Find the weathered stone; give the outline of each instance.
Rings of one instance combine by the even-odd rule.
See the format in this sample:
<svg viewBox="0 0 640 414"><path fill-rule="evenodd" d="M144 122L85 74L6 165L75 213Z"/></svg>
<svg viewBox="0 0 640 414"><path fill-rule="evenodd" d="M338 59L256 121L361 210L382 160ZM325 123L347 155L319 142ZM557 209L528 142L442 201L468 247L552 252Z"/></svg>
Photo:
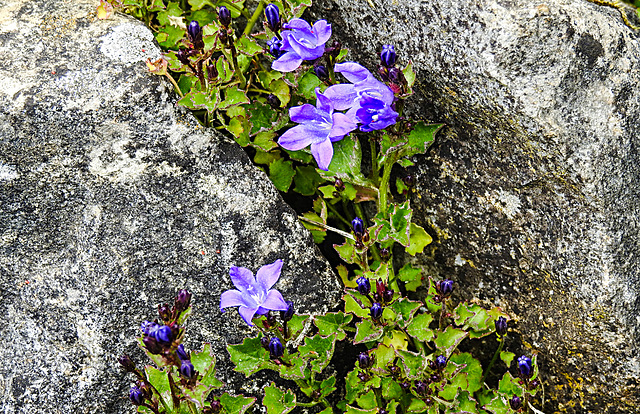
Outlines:
<svg viewBox="0 0 640 414"><path fill-rule="evenodd" d="M517 328L526 344L540 352L547 402L545 412L600 413L638 412L639 396L640 282L638 241L640 225L638 137L640 132L640 49L637 33L624 25L617 10L599 6L584 0L440 1L373 1L373 9L366 0L317 0L314 14L332 22L334 34L355 51L353 58L374 68L383 44L394 44L401 64L412 59L417 69L419 104L413 106L413 113L448 124L427 157L419 158L417 195L412 198L416 220L437 235L435 262L422 262L436 277L451 276L458 284L459 297L475 297L502 305L517 318Z"/></svg>
<svg viewBox="0 0 640 414"><path fill-rule="evenodd" d="M156 318L156 304L171 300L180 287L194 291L194 311L187 327L187 349L198 349L203 341L211 341L218 356L221 380L247 390L256 383L230 371L225 344L239 342L248 329L235 310L220 314L219 294L232 287L227 273L233 264L254 270L281 257L285 261L282 276L276 287L302 311L322 312L338 303L338 285L330 269L313 244L312 238L284 203L264 173L256 169L242 150L232 141L201 127L192 115L177 107L170 83L146 71L145 58L160 55L150 31L132 19L118 15L107 21L96 20L95 1L12 0L0 2L0 321L0 404L4 413L111 413L134 412L126 396L131 379L115 362L120 353L130 352L138 363L146 362L134 341L141 320Z"/></svg>

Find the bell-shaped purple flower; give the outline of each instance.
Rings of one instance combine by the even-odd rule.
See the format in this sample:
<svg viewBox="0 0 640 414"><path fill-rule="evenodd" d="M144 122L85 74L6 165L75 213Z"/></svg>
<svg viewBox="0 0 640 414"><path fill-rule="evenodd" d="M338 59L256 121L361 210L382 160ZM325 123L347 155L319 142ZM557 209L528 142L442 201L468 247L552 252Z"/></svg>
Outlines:
<svg viewBox="0 0 640 414"><path fill-rule="evenodd" d="M200 26L198 21L193 20L189 24L187 28L187 35L189 39L193 45L195 49L203 49L204 45L202 37L202 29Z"/></svg>
<svg viewBox="0 0 640 414"><path fill-rule="evenodd" d="M183 360L181 361L181 365L179 370L182 376L183 376L187 379L192 379L194 376L196 372L194 367L191 361L187 359L188 360Z"/></svg>
<svg viewBox="0 0 640 414"><path fill-rule="evenodd" d="M221 295L220 308L222 312L224 308L238 306L240 315L248 325L253 326L251 321L256 314L261 315L267 314L269 310L280 311L286 311L288 307L280 292L270 288L276 283L280 276L281 269L283 264L282 260L277 260L273 263L262 267L257 271L255 278L251 271L245 268L233 266L230 271L230 277L237 290L230 290L225 292Z"/></svg>
<svg viewBox="0 0 640 414"><path fill-rule="evenodd" d="M323 81L329 80L330 77L327 68L323 65L315 65L314 68L314 72L319 79Z"/></svg>
<svg viewBox="0 0 640 414"><path fill-rule="evenodd" d="M269 350L271 358L277 358L281 357L284 353L284 347L281 342L277 337L275 337L270 340L269 345Z"/></svg>
<svg viewBox="0 0 640 414"><path fill-rule="evenodd" d="M333 103L335 110L348 110L346 114L352 121L362 124L359 129L366 132L383 129L396 122L398 114L392 107L394 100L394 93L388 86L376 79L367 69L355 62L346 62L335 65L335 71L345 76L353 84L337 84L326 89L324 93Z"/></svg>
<svg viewBox="0 0 640 414"><path fill-rule="evenodd" d="M325 44L331 35L331 25L324 20L315 21L313 27L303 19L295 18L283 26L286 30L282 31L282 50L286 52L272 63L272 69L282 72L290 72L298 68L303 60L314 60L320 57L324 54Z"/></svg>
<svg viewBox="0 0 640 414"><path fill-rule="evenodd" d="M176 353L179 359L182 360L190 360L190 358L189 353L186 352L182 343L177 347L176 352Z"/></svg>
<svg viewBox="0 0 640 414"><path fill-rule="evenodd" d="M509 400L509 404L511 408L515 411L519 410L521 408L522 404L520 397L519 397L516 395L515 395Z"/></svg>
<svg viewBox="0 0 640 414"><path fill-rule="evenodd" d="M436 369L440 369L440 370L445 368L447 364L447 359L444 355L440 355L435 358L435 365Z"/></svg>
<svg viewBox="0 0 640 414"><path fill-rule="evenodd" d="M282 48L282 41L278 39L278 38L274 36L271 40L267 41L267 46L270 54L276 58L276 59L286 53Z"/></svg>
<svg viewBox="0 0 640 414"><path fill-rule="evenodd" d="M363 295L367 295L371 292L371 287L369 279L363 276L362 276L356 280L358 292Z"/></svg>
<svg viewBox="0 0 640 414"><path fill-rule="evenodd" d="M441 296L446 298L446 297L450 296L453 291L453 287L454 283L451 279L446 279L441 281L437 282L436 287L436 289Z"/></svg>
<svg viewBox="0 0 640 414"><path fill-rule="evenodd" d="M345 135L354 130L358 126L345 114L334 112L333 103L316 88L315 92L317 97L316 107L309 104L291 108L289 112L291 120L300 124L288 130L278 139L278 143L285 149L293 151L300 150L310 145L312 154L320 169L327 171L333 157L333 148L332 143L343 139Z"/></svg>
<svg viewBox="0 0 640 414"><path fill-rule="evenodd" d="M362 219L358 217L355 217L352 221L352 227L356 236L362 236L364 233L364 223Z"/></svg>
<svg viewBox="0 0 640 414"><path fill-rule="evenodd" d="M380 55L382 65L386 67L392 67L395 65L396 59L396 53L393 45L383 45L382 51Z"/></svg>
<svg viewBox="0 0 640 414"><path fill-rule="evenodd" d="M376 320L379 319L382 315L383 311L382 307L380 303L373 303L373 304L370 309L370 314L372 318Z"/></svg>
<svg viewBox="0 0 640 414"><path fill-rule="evenodd" d="M272 3L271 3L266 6L265 11L265 16L267 24L272 31L276 32L280 30L281 26L280 15L278 6Z"/></svg>
<svg viewBox="0 0 640 414"><path fill-rule="evenodd" d="M358 358L358 362L360 369L365 369L369 368L372 364L372 362L371 358L367 352L363 352L359 354Z"/></svg>
<svg viewBox="0 0 640 414"><path fill-rule="evenodd" d="M532 362L530 358L524 355L522 355L522 356L518 358L517 363L518 369L518 373L521 378L529 378L532 374L533 373Z"/></svg>

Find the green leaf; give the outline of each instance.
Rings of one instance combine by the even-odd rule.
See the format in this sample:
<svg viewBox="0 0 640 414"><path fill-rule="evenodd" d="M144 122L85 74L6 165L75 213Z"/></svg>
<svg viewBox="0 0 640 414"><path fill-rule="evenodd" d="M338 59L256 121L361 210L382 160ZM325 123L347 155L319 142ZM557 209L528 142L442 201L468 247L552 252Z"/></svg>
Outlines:
<svg viewBox="0 0 640 414"><path fill-rule="evenodd" d="M182 16L183 12L180 8L178 2L170 2L166 8L166 9L157 13L156 17L161 26L176 26L176 22L183 20Z"/></svg>
<svg viewBox="0 0 640 414"><path fill-rule="evenodd" d="M305 378L304 372L306 368L308 360L304 358L301 358L294 354L293 357L289 359L290 365L286 365L284 364L280 365L278 372L279 372L280 377L290 380L296 380Z"/></svg>
<svg viewBox="0 0 640 414"><path fill-rule="evenodd" d="M446 410L444 414L467 413L477 413L476 399L472 398L470 393L461 389L458 389L453 401L454 405Z"/></svg>
<svg viewBox="0 0 640 414"><path fill-rule="evenodd" d="M267 165L276 160L281 158L280 151L275 151L267 152L263 151L256 147L256 153L254 157L254 163L259 164Z"/></svg>
<svg viewBox="0 0 640 414"><path fill-rule="evenodd" d="M164 26L159 28L157 32L154 34L155 38L159 45L165 49L177 49L178 42L185 36L186 30L177 27L171 26Z"/></svg>
<svg viewBox="0 0 640 414"><path fill-rule="evenodd" d="M255 402L256 398L252 397L236 396L232 396L225 392L218 399L221 404L225 414L241 414L247 411Z"/></svg>
<svg viewBox="0 0 640 414"><path fill-rule="evenodd" d="M395 399L399 400L402 396L404 392L401 387L396 381L391 378L387 377L383 377L382 380L381 391L382 389L382 395L385 399L390 400Z"/></svg>
<svg viewBox="0 0 640 414"><path fill-rule="evenodd" d="M269 85L267 89L277 96L280 101L282 107L286 107L290 100L291 95L289 86L282 80L276 80Z"/></svg>
<svg viewBox="0 0 640 414"><path fill-rule="evenodd" d="M309 70L306 74L299 79L297 93L309 100L316 101L315 88L320 86L322 83L312 70Z"/></svg>
<svg viewBox="0 0 640 414"><path fill-rule="evenodd" d="M236 45L238 52L239 52L248 56L253 56L259 53L263 52L263 48L254 40L250 38L245 35L244 34L241 38L236 41Z"/></svg>
<svg viewBox="0 0 640 414"><path fill-rule="evenodd" d="M358 373L363 371L359 369L355 369L347 374L346 383L346 392L345 399L348 403L352 403L356 398L369 390L373 388L380 388L381 380L379 376L375 375L370 376L368 381L364 382L358 377Z"/></svg>
<svg viewBox="0 0 640 414"><path fill-rule="evenodd" d="M361 172L361 150L359 140L355 137L351 136L347 136L341 140L333 143L334 153L331 163L327 172L320 172L324 177L331 180L336 176L342 179L345 183L349 182L354 183L364 183L365 179Z"/></svg>
<svg viewBox="0 0 640 414"><path fill-rule="evenodd" d="M237 366L233 369L238 372L244 373L247 377L258 371L271 365L269 357L269 352L263 348L260 342L260 337L254 338L245 338L241 344L235 345L228 345L227 349L230 355L231 360Z"/></svg>
<svg viewBox="0 0 640 414"><path fill-rule="evenodd" d="M390 216L388 221L380 212L374 219L374 221L379 228L376 232L376 238L380 243L392 239L398 242L404 246L409 246L410 226L412 211L409 205L409 199L401 204L392 204L390 210Z"/></svg>
<svg viewBox="0 0 640 414"><path fill-rule="evenodd" d="M392 346L388 346L381 343L372 351L372 355L374 362L372 369L375 373L381 374L385 374L388 370L388 366L393 363L396 357L396 352Z"/></svg>
<svg viewBox="0 0 640 414"><path fill-rule="evenodd" d="M416 77L415 73L413 69L413 64L411 60L410 60L406 67L402 70L402 72L407 82L409 88L410 88L414 85Z"/></svg>
<svg viewBox="0 0 640 414"><path fill-rule="evenodd" d="M362 409L354 407L347 405L346 408L345 414L376 414L380 411L376 408L368 409Z"/></svg>
<svg viewBox="0 0 640 414"><path fill-rule="evenodd" d="M269 84L270 86L274 80L277 80L282 78L283 77L283 73L273 70L269 71L262 71L258 72L258 78L263 88L269 88Z"/></svg>
<svg viewBox="0 0 640 414"><path fill-rule="evenodd" d="M210 343L205 343L201 352L191 352L191 361L195 368L202 376L199 381L206 386L213 388L220 388L224 384L215 377L215 363L216 361Z"/></svg>
<svg viewBox="0 0 640 414"><path fill-rule="evenodd" d="M370 310L367 306L371 306L368 300L366 301L366 305L362 306L363 301L356 301L355 293L351 292L344 295L343 299L345 303L345 313L351 313L361 318L367 318L370 314Z"/></svg>
<svg viewBox="0 0 640 414"><path fill-rule="evenodd" d="M482 408L488 411L493 414L509 414L513 411L508 407L508 405L504 399L501 395L496 395L489 403L484 405Z"/></svg>
<svg viewBox="0 0 640 414"><path fill-rule="evenodd" d="M316 316L314 319L314 323L318 330L319 334L323 336L329 336L336 332L338 341L345 339L346 335L344 328L350 323L353 318L353 315L339 312Z"/></svg>
<svg viewBox="0 0 640 414"><path fill-rule="evenodd" d="M313 372L320 373L329 363L333 355L337 334L337 332L329 336L324 337L319 334L312 337L306 337L303 345L299 347L300 356L303 358L312 358L310 365Z"/></svg>
<svg viewBox="0 0 640 414"><path fill-rule="evenodd" d="M203 29L203 32L205 26L212 26L216 33L220 28L220 27L217 21L217 15L206 10L199 10L195 11L192 11L189 16L188 19L189 22L194 20L198 21L200 25ZM209 27L209 31L213 28ZM204 39L204 32L203 36Z"/></svg>
<svg viewBox="0 0 640 414"><path fill-rule="evenodd" d="M314 195L319 185L325 181L316 171L316 169L311 166L302 166L300 167L296 167L296 174L294 180L295 184L294 191L300 194L305 196L309 196Z"/></svg>
<svg viewBox="0 0 640 414"><path fill-rule="evenodd" d="M402 316L402 322L401 326L405 326L404 322L410 321L416 311L422 306L422 302L412 301L405 298L401 298L393 303L392 307L396 312Z"/></svg>
<svg viewBox="0 0 640 414"><path fill-rule="evenodd" d="M434 342L437 349L448 358L453 352L461 341L468 336L468 332L460 329L454 328L452 326L448 326L444 332L438 334Z"/></svg>
<svg viewBox="0 0 640 414"><path fill-rule="evenodd" d="M523 398L523 387L519 383L519 379L512 376L510 372L507 371L503 376L503 377L499 382L498 391L503 394L508 395L516 395Z"/></svg>
<svg viewBox="0 0 640 414"><path fill-rule="evenodd" d="M416 398L412 398L410 403L406 410L407 413L421 413L426 412L428 408L425 402L421 400Z"/></svg>
<svg viewBox="0 0 640 414"><path fill-rule="evenodd" d="M454 319L457 325L469 330L470 334L470 338L477 338L489 335L495 332L495 320L500 316L508 317L498 308L493 308L488 311L476 304L463 302L458 305L454 311Z"/></svg>
<svg viewBox="0 0 640 414"><path fill-rule="evenodd" d="M206 6L210 6L214 9L216 5L214 1L210 0L188 0L189 5L191 5L192 10L199 10L205 7Z"/></svg>
<svg viewBox="0 0 640 414"><path fill-rule="evenodd" d="M348 263L352 264L359 261L357 254L355 250L354 241L350 239L348 239L341 245L334 244L333 246L336 251L339 255L341 259Z"/></svg>
<svg viewBox="0 0 640 414"><path fill-rule="evenodd" d="M170 390L170 386L168 378L168 371L163 370L161 371L151 366L147 365L144 369L145 371L146 377L151 385L153 385L160 394L170 409L174 408Z"/></svg>
<svg viewBox="0 0 640 414"><path fill-rule="evenodd" d="M335 383L336 385L336 378L335 376L331 376L322 381L320 387L321 393L321 397L324 397L330 394L334 391L336 390Z"/></svg>
<svg viewBox="0 0 640 414"><path fill-rule="evenodd" d="M405 282L405 288L409 291L416 291L417 288L421 286L422 282L422 270L417 268L412 267L411 263L407 263L404 267L399 270L397 276L399 280Z"/></svg>
<svg viewBox="0 0 640 414"><path fill-rule="evenodd" d="M467 374L468 387L464 390L474 393L482 388L481 377L482 379L482 367L479 361L473 357L470 353L459 353L451 356L450 361L462 366L464 367L459 371Z"/></svg>
<svg viewBox="0 0 640 414"><path fill-rule="evenodd" d="M263 404L267 409L267 414L285 414L296 408L296 395L289 389L283 391L272 382L269 386L265 387L265 395L263 399Z"/></svg>
<svg viewBox="0 0 640 414"><path fill-rule="evenodd" d="M285 161L282 159L277 159L269 164L269 177L275 186L278 190L283 192L287 192L290 186L294 176L295 172L292 166L294 164L290 161Z"/></svg>
<svg viewBox="0 0 640 414"><path fill-rule="evenodd" d="M404 350L398 350L397 352L404 367L405 373L408 379L417 379L424 375L424 371L427 370L427 359L419 354Z"/></svg>
<svg viewBox="0 0 640 414"><path fill-rule="evenodd" d="M405 251L409 254L413 256L418 253L422 253L425 246L426 246L432 242L432 238L422 227L412 223L410 225L410 243Z"/></svg>
<svg viewBox="0 0 640 414"><path fill-rule="evenodd" d="M219 104L219 108L224 110L241 104L249 103L249 100L246 95L244 91L235 87L229 87L224 89L225 99Z"/></svg>
<svg viewBox="0 0 640 414"><path fill-rule="evenodd" d="M419 122L409 135L407 144L403 146L399 153L401 157L409 157L418 154L425 154L433 142L436 134L443 126L445 124L424 124L423 122Z"/></svg>
<svg viewBox="0 0 640 414"><path fill-rule="evenodd" d="M500 359L506 364L507 368L510 368L510 365L513 360L515 357L515 353L510 352L506 351L501 351L500 355Z"/></svg>
<svg viewBox="0 0 640 414"><path fill-rule="evenodd" d="M249 137L250 125L245 117L235 117L230 120L227 129L234 137L235 140L240 146L245 147L252 143L251 142Z"/></svg>
<svg viewBox="0 0 640 414"><path fill-rule="evenodd" d="M375 408L377 405L376 396L373 390L370 390L370 391L360 397L356 399L356 401L361 408L366 410L370 410ZM376 411L373 412L377 412L377 409Z"/></svg>
<svg viewBox="0 0 640 414"><path fill-rule="evenodd" d="M243 106L247 112L252 125L251 133L252 135L262 130L266 131L271 129L273 124L278 119L278 113L268 105L256 100L249 105L245 105Z"/></svg>
<svg viewBox="0 0 640 414"><path fill-rule="evenodd" d="M314 239L314 243L318 244L323 242L326 235L326 229L318 225L302 220L301 221L304 227L308 229L311 233ZM317 222L321 223L326 224L326 213L325 218L313 212L305 212L302 216L307 219Z"/></svg>
<svg viewBox="0 0 640 414"><path fill-rule="evenodd" d="M271 131L264 131L258 133L255 137L252 143L254 147L260 148L265 151L268 151L272 149L278 147L274 140L275 133Z"/></svg>
<svg viewBox="0 0 640 414"><path fill-rule="evenodd" d="M370 319L365 319L360 322L356 324L356 334L354 340L354 344L364 343L373 341L378 339L382 337L383 333L383 326L374 325Z"/></svg>
<svg viewBox="0 0 640 414"><path fill-rule="evenodd" d="M216 62L216 68L218 72L218 80L222 83L226 83L230 81L234 74L230 64L225 57L226 56L221 55ZM233 90L234 91L238 91L234 86L226 86L225 91ZM247 102L241 102L244 103L249 103Z"/></svg>
<svg viewBox="0 0 640 414"><path fill-rule="evenodd" d="M430 323L432 322L433 318L432 314L428 313L424 313L415 317L412 321L407 328L407 333L411 336L419 340L424 342L431 341L434 336L434 331L429 328Z"/></svg>

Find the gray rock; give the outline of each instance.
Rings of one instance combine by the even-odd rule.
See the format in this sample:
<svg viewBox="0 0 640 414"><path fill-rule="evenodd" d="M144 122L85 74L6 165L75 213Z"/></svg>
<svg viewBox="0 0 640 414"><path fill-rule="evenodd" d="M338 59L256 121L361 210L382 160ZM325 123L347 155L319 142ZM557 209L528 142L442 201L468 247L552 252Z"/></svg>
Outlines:
<svg viewBox="0 0 640 414"><path fill-rule="evenodd" d="M231 371L225 344L238 342L249 331L235 310L220 314L219 295L232 286L227 273L233 264L254 270L281 257L285 261L281 279L276 286L303 311L319 312L335 306L339 298L337 281L306 231L266 177L234 142L201 127L192 115L175 106L175 97L168 82L147 72L144 59L160 55L149 30L125 15L105 21L96 20L95 1L54 2L43 0L9 0L0 2L0 318L0 404L3 413L122 413L135 411L126 396L131 379L118 365L115 358L127 351L140 363L146 360L134 342L141 321L156 317L156 304L171 300L180 287L194 291L194 313L187 326L187 348L199 349L202 341L211 341L218 356L220 378L244 391L256 385Z"/></svg>
<svg viewBox="0 0 640 414"><path fill-rule="evenodd" d="M420 262L436 277L451 276L458 284L459 298L474 297L506 307L517 319L517 330L529 351L540 351L547 401L545 412L596 413L636 412L640 399L639 379L640 301L639 195L640 171L638 153L640 126L640 47L637 33L623 24L618 11L582 0L440 1L375 1L372 9L365 0L317 0L314 14L332 22L334 34L357 52L351 56L374 69L382 44L395 44L401 63L414 60L418 77L418 104L413 107L413 114L448 124L428 156L418 160L418 184L412 200L416 219L437 237L433 261Z"/></svg>

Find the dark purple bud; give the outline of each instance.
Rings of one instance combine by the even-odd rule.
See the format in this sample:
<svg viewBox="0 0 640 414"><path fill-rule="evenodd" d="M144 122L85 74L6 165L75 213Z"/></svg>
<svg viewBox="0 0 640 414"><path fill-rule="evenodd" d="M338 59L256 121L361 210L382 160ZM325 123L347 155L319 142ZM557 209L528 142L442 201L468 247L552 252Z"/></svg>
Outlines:
<svg viewBox="0 0 640 414"><path fill-rule="evenodd" d="M393 299L394 294L394 290L388 289L386 289L383 294L382 296L385 303L391 302Z"/></svg>
<svg viewBox="0 0 640 414"><path fill-rule="evenodd" d="M393 45L383 45L382 51L380 55L382 65L388 67L392 67L395 65L396 59L396 53Z"/></svg>
<svg viewBox="0 0 640 414"><path fill-rule="evenodd" d="M388 414L390 413L386 410L382 409L383 410L379 410L378 413L381 414Z"/></svg>
<svg viewBox="0 0 640 414"><path fill-rule="evenodd" d="M415 184L415 178L413 175L409 174L402 178L403 183L408 187L413 187Z"/></svg>
<svg viewBox="0 0 640 414"><path fill-rule="evenodd" d="M358 359L358 363L360 368L362 369L366 369L370 367L372 363L371 357L369 356L367 352L363 352L359 354Z"/></svg>
<svg viewBox="0 0 640 414"><path fill-rule="evenodd" d="M276 37L274 36L272 39L267 42L267 46L269 50L269 53L277 59L285 53L287 53L285 51L281 50L282 46L282 42Z"/></svg>
<svg viewBox="0 0 640 414"><path fill-rule="evenodd" d="M529 378L532 374L532 363L531 359L526 356L522 355L524 356L519 357L517 361L518 367L519 376L522 378Z"/></svg>
<svg viewBox="0 0 640 414"><path fill-rule="evenodd" d="M373 319L378 320L382 315L383 311L382 307L380 303L374 303L370 309L370 314Z"/></svg>
<svg viewBox="0 0 640 414"><path fill-rule="evenodd" d="M390 257L390 252L388 248L383 248L381 249L380 250L380 255L381 259L383 262L387 262Z"/></svg>
<svg viewBox="0 0 640 414"><path fill-rule="evenodd" d="M335 180L334 186L338 192L341 192L345 190L345 186L343 181L339 178L336 177Z"/></svg>
<svg viewBox="0 0 640 414"><path fill-rule="evenodd" d="M184 311L189 307L192 296L192 294L185 289L181 289L178 293L175 299L175 307L178 314L182 313Z"/></svg>
<svg viewBox="0 0 640 414"><path fill-rule="evenodd" d="M340 42L336 40L334 40L331 45L332 46L326 47L325 45L325 53L334 58L338 57L341 51L342 46Z"/></svg>
<svg viewBox="0 0 640 414"><path fill-rule="evenodd" d="M207 73L209 80L212 80L217 78L218 76L218 72L216 66L213 64L211 64L207 66Z"/></svg>
<svg viewBox="0 0 640 414"><path fill-rule="evenodd" d="M267 24L272 31L277 32L281 29L281 25L279 9L275 4L271 3L266 6L265 11L265 16Z"/></svg>
<svg viewBox="0 0 640 414"><path fill-rule="evenodd" d="M277 322L276 319L275 315L271 314L271 312L268 312L265 316L267 324L271 326L275 326Z"/></svg>
<svg viewBox="0 0 640 414"><path fill-rule="evenodd" d="M196 372L194 367L190 360L182 360L179 372L180 371L181 375L187 379L192 379L194 376Z"/></svg>
<svg viewBox="0 0 640 414"><path fill-rule="evenodd" d="M382 299L385 291L386 291L386 287L383 281L381 280L377 280L376 283L376 292L378 295L380 299Z"/></svg>
<svg viewBox="0 0 640 414"><path fill-rule="evenodd" d="M518 396L514 395L509 401L509 404L511 408L515 411L519 410L520 409L522 405L521 400Z"/></svg>
<svg viewBox="0 0 640 414"><path fill-rule="evenodd" d="M122 365L127 372L136 372L136 367L134 363L128 355L124 354L118 358L118 362Z"/></svg>
<svg viewBox="0 0 640 414"><path fill-rule="evenodd" d="M362 219L358 217L355 217L352 221L352 227L356 236L362 236L364 233L364 224Z"/></svg>
<svg viewBox="0 0 640 414"><path fill-rule="evenodd" d="M217 400L213 400L212 402L211 400L211 405L209 409L210 412L212 413L216 413L221 411L222 409L222 404Z"/></svg>
<svg viewBox="0 0 640 414"><path fill-rule="evenodd" d="M189 39L194 46L195 49L201 49L204 45L202 41L202 30L199 24L199 22L194 20L190 22L187 28L187 34Z"/></svg>
<svg viewBox="0 0 640 414"><path fill-rule="evenodd" d="M426 384L422 381L416 381L415 384L416 393L420 395L424 394L426 392L427 388L427 384Z"/></svg>
<svg viewBox="0 0 640 414"><path fill-rule="evenodd" d="M281 342L277 337L275 337L270 340L269 345L269 351L272 359L273 358L277 358L281 357L284 353L284 347Z"/></svg>
<svg viewBox="0 0 640 414"><path fill-rule="evenodd" d="M176 352L176 353L179 359L182 360L190 360L190 358L189 353L186 352L182 343L177 347Z"/></svg>
<svg viewBox="0 0 640 414"><path fill-rule="evenodd" d="M154 322L144 321L141 325L141 329L144 334L153 336L155 332L158 328L158 324Z"/></svg>
<svg viewBox="0 0 640 414"><path fill-rule="evenodd" d="M356 280L358 292L363 295L367 295L371 292L371 287L370 282L366 277L362 276Z"/></svg>
<svg viewBox="0 0 640 414"><path fill-rule="evenodd" d="M319 79L323 81L325 81L329 79L329 73L326 67L322 65L315 65L314 68L314 72Z"/></svg>
<svg viewBox="0 0 640 414"><path fill-rule="evenodd" d="M281 102L279 98L274 94L269 94L266 99L267 103L274 109L280 109L281 105Z"/></svg>
<svg viewBox="0 0 640 414"><path fill-rule="evenodd" d="M394 376L398 376L400 373L400 368L396 365L391 365L389 368L389 372Z"/></svg>
<svg viewBox="0 0 640 414"><path fill-rule="evenodd" d="M158 342L154 336L145 336L143 339L143 343L145 347L150 353L155 355L160 354L163 350L163 348Z"/></svg>
<svg viewBox="0 0 640 414"><path fill-rule="evenodd" d="M287 305L288 306L286 311L280 311L280 316L282 320L286 322L287 321L291 320L295 312L294 306L292 301L285 301Z"/></svg>
<svg viewBox="0 0 640 414"><path fill-rule="evenodd" d="M224 6L220 6L218 10L218 18L220 23L224 28L228 28L231 22L231 14L228 8Z"/></svg>
<svg viewBox="0 0 640 414"><path fill-rule="evenodd" d="M158 343L166 345L171 343L173 339L172 329L168 326L164 325L162 326L161 326L155 331L154 336Z"/></svg>
<svg viewBox="0 0 640 414"><path fill-rule="evenodd" d="M268 337L265 336L261 338L261 345L264 349L269 350L269 342L270 342Z"/></svg>
<svg viewBox="0 0 640 414"><path fill-rule="evenodd" d="M441 296L446 298L446 297L450 296L453 290L453 281L449 279L445 279L437 283L436 288L438 292Z"/></svg>
<svg viewBox="0 0 640 414"><path fill-rule="evenodd" d="M440 377L438 374L435 374L430 377L430 381L435 383L436 382L440 381L441 378Z"/></svg>
<svg viewBox="0 0 640 414"><path fill-rule="evenodd" d="M365 382L369 381L370 377L368 374L362 371L357 374L357 375L361 382Z"/></svg>
<svg viewBox="0 0 640 414"><path fill-rule="evenodd" d="M136 386L135 386L130 389L129 394L129 398L134 405L138 406L143 404L145 400L143 392Z"/></svg>
<svg viewBox="0 0 640 414"><path fill-rule="evenodd" d="M406 81L403 74L400 69L394 67L389 69L388 76L390 82L394 84L400 85L405 83Z"/></svg>
<svg viewBox="0 0 640 414"><path fill-rule="evenodd" d="M400 387L405 391L409 390L409 389L411 385L409 382L405 381L401 383L400 382Z"/></svg>
<svg viewBox="0 0 640 414"><path fill-rule="evenodd" d="M507 331L507 319L501 316L495 321L495 326L497 335L502 336L506 335Z"/></svg>
<svg viewBox="0 0 640 414"><path fill-rule="evenodd" d="M535 389L536 388L541 384L537 378L529 383L529 385L528 389L531 390Z"/></svg>
<svg viewBox="0 0 640 414"><path fill-rule="evenodd" d="M169 305L165 303L166 304L160 305L158 307L158 312L161 319L166 323L170 322L172 318L172 313L171 309Z"/></svg>
<svg viewBox="0 0 640 414"><path fill-rule="evenodd" d="M189 64L189 55L188 51L184 49L181 49L177 51L176 50L175 54L177 58L181 63L185 65Z"/></svg>
<svg viewBox="0 0 640 414"><path fill-rule="evenodd" d="M447 359L444 355L440 355L436 357L435 362L435 368L441 370L445 368L447 364Z"/></svg>

